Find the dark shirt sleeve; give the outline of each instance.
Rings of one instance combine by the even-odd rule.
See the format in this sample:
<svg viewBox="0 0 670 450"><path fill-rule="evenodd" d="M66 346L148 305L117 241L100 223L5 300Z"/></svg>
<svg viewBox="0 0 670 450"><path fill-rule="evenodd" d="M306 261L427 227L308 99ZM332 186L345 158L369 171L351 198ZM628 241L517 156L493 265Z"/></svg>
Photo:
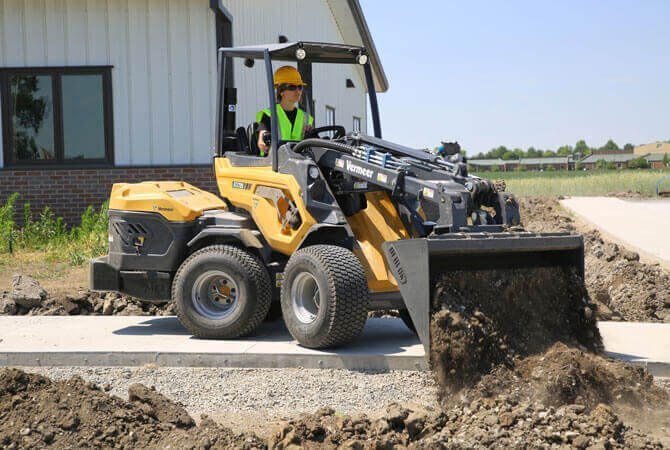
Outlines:
<svg viewBox="0 0 670 450"><path fill-rule="evenodd" d="M264 113L259 124L259 131L261 130L266 131L270 131L271 129L271 117Z"/></svg>

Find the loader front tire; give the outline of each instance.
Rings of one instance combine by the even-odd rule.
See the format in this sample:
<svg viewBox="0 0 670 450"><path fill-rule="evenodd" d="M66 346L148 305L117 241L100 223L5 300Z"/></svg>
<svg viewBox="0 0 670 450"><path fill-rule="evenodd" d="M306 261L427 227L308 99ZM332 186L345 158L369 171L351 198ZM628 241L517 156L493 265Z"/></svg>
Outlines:
<svg viewBox="0 0 670 450"><path fill-rule="evenodd" d="M369 299L367 280L361 264L356 256L350 251L342 247L330 245L314 245L299 250L292 255L285 268L281 294L281 303L284 320L289 332L301 345L311 348L322 348L333 347L351 342L361 333L367 318Z"/></svg>
<svg viewBox="0 0 670 450"><path fill-rule="evenodd" d="M176 314L183 325L196 337L216 339L234 338L249 334L263 321L269 310L272 296L270 279L267 270L255 256L243 249L226 245L213 245L195 252L182 263L175 276L172 288L172 297Z"/></svg>

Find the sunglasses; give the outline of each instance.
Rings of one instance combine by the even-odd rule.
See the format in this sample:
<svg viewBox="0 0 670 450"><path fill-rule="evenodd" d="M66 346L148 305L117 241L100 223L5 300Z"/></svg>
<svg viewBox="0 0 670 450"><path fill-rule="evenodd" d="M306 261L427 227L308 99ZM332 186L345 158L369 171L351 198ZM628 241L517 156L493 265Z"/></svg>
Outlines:
<svg viewBox="0 0 670 450"><path fill-rule="evenodd" d="M280 90L286 90L291 91L302 90L304 86L300 85L281 85L280 88Z"/></svg>

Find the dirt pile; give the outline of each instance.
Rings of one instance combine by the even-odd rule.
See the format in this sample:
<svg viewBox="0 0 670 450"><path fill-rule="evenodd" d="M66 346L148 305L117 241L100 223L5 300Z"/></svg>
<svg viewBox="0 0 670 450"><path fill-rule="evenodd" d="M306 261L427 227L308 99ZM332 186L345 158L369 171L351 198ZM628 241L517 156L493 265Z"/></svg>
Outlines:
<svg viewBox="0 0 670 450"><path fill-rule="evenodd" d="M0 447L9 449L28 448L39 448L49 445L61 448L168 448L261 448L265 444L253 436L238 435L206 418L197 426L183 408L144 386L134 385L129 390L130 402L110 396L94 385L76 377L66 381L53 382L44 377L26 373L16 369L1 369L0 374Z"/></svg>
<svg viewBox="0 0 670 450"><path fill-rule="evenodd" d="M590 410L581 405L570 405L557 408L529 402L518 403L504 398L478 400L457 405L441 412L416 411L396 405L390 405L385 415L376 419L371 419L364 415L351 416L339 415L328 409L285 423L269 440L269 448L289 448L293 446L312 448L369 448L373 449L404 448L547 448L553 446L567 446L573 448L663 448L662 442L624 424L611 407L601 404Z"/></svg>
<svg viewBox="0 0 670 450"><path fill-rule="evenodd" d="M520 202L522 219L527 230L539 232L562 231L579 231L584 235L585 245L585 260L586 286L591 297L598 306L597 315L604 320L649 321L670 323L670 275L658 266L640 262L638 254L620 247L614 243L605 241L598 231L578 227L574 220L561 207L556 198L523 198Z"/></svg>
<svg viewBox="0 0 670 450"><path fill-rule="evenodd" d="M89 291L80 291L74 294L57 297L51 297L39 284L35 279L25 275L15 275L12 281L12 290L3 292L0 298L0 315L123 315L127 316L174 315L171 303L154 304L141 302L135 298L117 293L101 293Z"/></svg>
<svg viewBox="0 0 670 450"><path fill-rule="evenodd" d="M512 366L514 358L542 352L559 341L594 351L600 350L603 344L595 322L592 306L580 278L574 268L549 267L480 271L476 272L458 271L444 274L438 279L432 305L431 334L431 363L437 380L447 395L477 381L480 377L499 365Z"/></svg>

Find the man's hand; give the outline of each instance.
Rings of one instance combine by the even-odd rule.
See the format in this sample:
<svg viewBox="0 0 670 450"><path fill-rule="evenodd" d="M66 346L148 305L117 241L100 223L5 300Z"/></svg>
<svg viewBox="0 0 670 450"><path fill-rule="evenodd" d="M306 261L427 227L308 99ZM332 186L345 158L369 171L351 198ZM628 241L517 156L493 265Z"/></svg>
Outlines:
<svg viewBox="0 0 670 450"><path fill-rule="evenodd" d="M260 150L264 153L268 153L269 146L265 143L264 138L265 134L268 133L267 130L260 130L257 145Z"/></svg>

